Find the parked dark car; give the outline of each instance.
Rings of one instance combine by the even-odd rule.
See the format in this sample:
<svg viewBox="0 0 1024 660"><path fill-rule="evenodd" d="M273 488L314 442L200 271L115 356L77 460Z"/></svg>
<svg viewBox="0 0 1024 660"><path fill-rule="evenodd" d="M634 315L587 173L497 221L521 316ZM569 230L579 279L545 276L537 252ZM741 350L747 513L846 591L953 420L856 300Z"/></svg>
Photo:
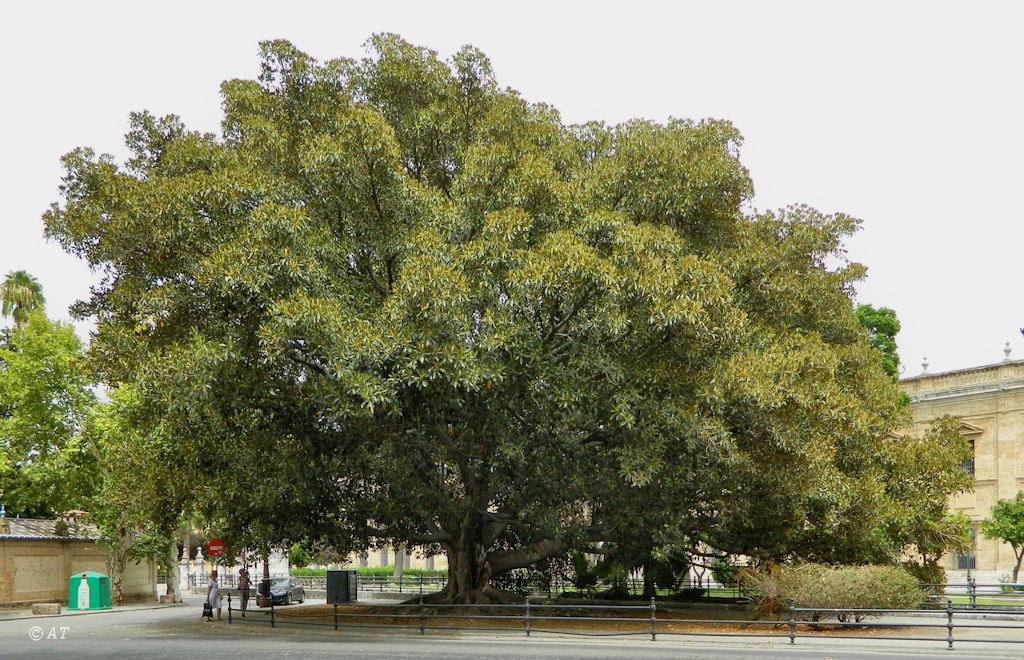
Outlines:
<svg viewBox="0 0 1024 660"><path fill-rule="evenodd" d="M276 605L280 604L285 605L304 602L305 594L304 587L291 577L282 577L280 578L271 578L270 589L272 602Z"/></svg>

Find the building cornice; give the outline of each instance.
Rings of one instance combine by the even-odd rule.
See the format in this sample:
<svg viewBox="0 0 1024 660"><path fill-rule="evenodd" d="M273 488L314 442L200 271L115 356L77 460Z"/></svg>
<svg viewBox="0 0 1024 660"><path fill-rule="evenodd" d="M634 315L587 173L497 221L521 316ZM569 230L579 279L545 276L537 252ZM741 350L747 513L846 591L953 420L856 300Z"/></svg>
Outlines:
<svg viewBox="0 0 1024 660"><path fill-rule="evenodd" d="M923 402L972 396L981 396L1017 390L1024 390L1024 360L1006 361L998 364L934 374L925 374L900 380L900 386L912 402Z"/></svg>

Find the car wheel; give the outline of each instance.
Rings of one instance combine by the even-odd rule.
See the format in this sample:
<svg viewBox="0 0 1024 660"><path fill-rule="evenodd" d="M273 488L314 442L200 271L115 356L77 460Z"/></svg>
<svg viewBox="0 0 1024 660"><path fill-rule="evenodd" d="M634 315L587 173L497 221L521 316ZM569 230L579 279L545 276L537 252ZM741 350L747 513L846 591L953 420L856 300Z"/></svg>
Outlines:
<svg viewBox="0 0 1024 660"><path fill-rule="evenodd" d="M300 597L298 601L300 604L304 603L304 592Z"/></svg>
<svg viewBox="0 0 1024 660"><path fill-rule="evenodd" d="M284 598L284 605L290 605L291 603L291 594L287 593Z"/></svg>

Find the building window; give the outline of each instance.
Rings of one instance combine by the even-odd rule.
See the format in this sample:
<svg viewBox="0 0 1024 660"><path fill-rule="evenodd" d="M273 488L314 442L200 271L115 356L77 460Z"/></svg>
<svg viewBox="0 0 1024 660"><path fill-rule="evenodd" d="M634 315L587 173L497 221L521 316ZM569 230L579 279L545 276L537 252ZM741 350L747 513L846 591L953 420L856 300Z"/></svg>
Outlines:
<svg viewBox="0 0 1024 660"><path fill-rule="evenodd" d="M429 570L435 570L435 568L434 557L431 555L426 558L426 569Z"/></svg>
<svg viewBox="0 0 1024 660"><path fill-rule="evenodd" d="M359 556L359 567L364 568L368 567L368 556L365 552Z"/></svg>
<svg viewBox="0 0 1024 660"><path fill-rule="evenodd" d="M970 454L970 458L963 461L960 465L961 468L971 476L975 476L975 441L969 438L968 443Z"/></svg>
<svg viewBox="0 0 1024 660"><path fill-rule="evenodd" d="M387 548L382 548L380 551L380 566L384 567L385 566L389 566L390 562L389 561L389 553Z"/></svg>
<svg viewBox="0 0 1024 660"><path fill-rule="evenodd" d="M976 528L970 527L969 532L971 549L965 554L959 554L955 555L956 570L972 570L976 569L976 562L975 551L977 536Z"/></svg>

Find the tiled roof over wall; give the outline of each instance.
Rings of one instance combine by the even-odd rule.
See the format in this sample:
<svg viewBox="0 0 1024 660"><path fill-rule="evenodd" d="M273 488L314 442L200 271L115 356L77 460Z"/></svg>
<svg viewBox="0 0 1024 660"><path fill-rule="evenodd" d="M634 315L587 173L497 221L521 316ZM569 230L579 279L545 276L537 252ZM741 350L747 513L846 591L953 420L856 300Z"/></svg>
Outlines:
<svg viewBox="0 0 1024 660"><path fill-rule="evenodd" d="M0 535L0 539L43 540L97 540L99 536L97 528L93 524L82 522L70 522L59 520L26 519L12 518L7 517L3 520L6 528Z"/></svg>

